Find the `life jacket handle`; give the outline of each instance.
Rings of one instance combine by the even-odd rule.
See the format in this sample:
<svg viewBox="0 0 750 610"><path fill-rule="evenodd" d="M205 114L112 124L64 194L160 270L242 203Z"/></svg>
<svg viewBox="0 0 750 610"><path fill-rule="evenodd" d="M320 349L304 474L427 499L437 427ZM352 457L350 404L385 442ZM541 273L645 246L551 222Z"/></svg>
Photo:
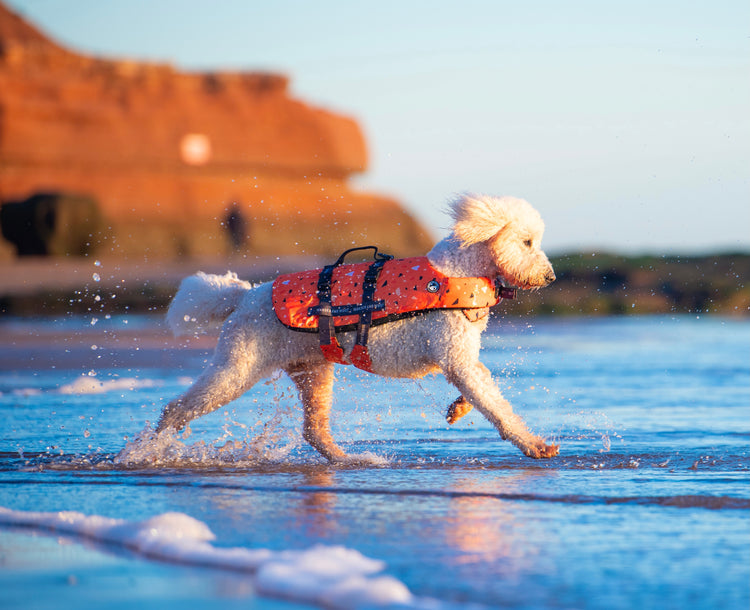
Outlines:
<svg viewBox="0 0 750 610"><path fill-rule="evenodd" d="M378 252L378 247L370 245L371 246L364 246L351 248L343 252L337 260L331 267L336 267L344 263L345 257L352 252L366 250L373 250L373 260L378 261L383 261L392 260L395 256Z"/></svg>

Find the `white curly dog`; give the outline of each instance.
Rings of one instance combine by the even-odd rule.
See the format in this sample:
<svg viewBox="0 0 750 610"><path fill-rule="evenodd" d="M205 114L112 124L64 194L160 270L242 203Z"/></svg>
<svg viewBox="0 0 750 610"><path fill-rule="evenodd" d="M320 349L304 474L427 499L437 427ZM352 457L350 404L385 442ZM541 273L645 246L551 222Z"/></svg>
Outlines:
<svg viewBox="0 0 750 610"><path fill-rule="evenodd" d="M277 370L284 370L296 385L304 410L303 438L333 463L357 461L357 457L346 454L332 438L329 422L335 365L323 358L317 334L294 332L279 322L272 308L272 283L254 286L230 273L220 276L199 273L184 280L167 313L167 322L177 336L223 324L212 362L184 395L164 406L156 431L181 430L189 421L222 407ZM368 347L374 373L393 378L417 378L440 371L462 394L458 401L467 410L472 404L495 426L502 438L511 442L530 458L547 458L557 455L559 447L532 433L497 388L488 369L479 360L481 334L487 326L487 318L472 323L459 310L441 309L371 328ZM462 195L449 206L454 220L453 231L427 254L430 264L448 276L500 278L504 283L524 290L544 287L556 279L551 264L540 246L544 225L539 213L525 201L518 198ZM338 332L339 341L347 354L352 350L355 332Z"/></svg>

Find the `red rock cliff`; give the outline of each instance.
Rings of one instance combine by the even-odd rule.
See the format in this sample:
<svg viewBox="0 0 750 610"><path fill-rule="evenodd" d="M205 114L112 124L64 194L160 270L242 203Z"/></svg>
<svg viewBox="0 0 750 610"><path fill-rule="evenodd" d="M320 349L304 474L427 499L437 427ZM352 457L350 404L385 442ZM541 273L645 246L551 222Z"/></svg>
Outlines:
<svg viewBox="0 0 750 610"><path fill-rule="evenodd" d="M244 218L236 248L252 253L334 253L353 244L376 243L401 255L422 252L431 244L426 232L392 199L351 190L346 181L352 173L364 171L367 162L364 138L355 120L312 107L290 96L285 76L261 73L182 73L168 65L106 60L84 56L60 47L0 4L0 201L18 200L45 191L81 193L95 197L106 220L100 250L130 256L219 255L231 248L226 226L231 210Z"/></svg>

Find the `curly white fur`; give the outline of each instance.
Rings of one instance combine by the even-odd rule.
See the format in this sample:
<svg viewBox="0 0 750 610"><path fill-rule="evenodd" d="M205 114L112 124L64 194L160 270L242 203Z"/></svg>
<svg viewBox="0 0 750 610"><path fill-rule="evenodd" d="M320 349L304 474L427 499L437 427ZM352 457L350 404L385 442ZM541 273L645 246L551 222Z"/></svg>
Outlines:
<svg viewBox="0 0 750 610"><path fill-rule="evenodd" d="M224 321L236 308L240 300L253 285L237 277L236 273L230 272L222 276L200 272L186 278L181 283L178 292L170 305L166 317L167 323L175 336L194 334L221 327Z"/></svg>
<svg viewBox="0 0 750 610"><path fill-rule="evenodd" d="M213 360L209 366L184 395L165 406L156 430L180 429L191 420L223 406L277 369L285 370L296 384L304 409L303 437L323 455L336 463L357 458L346 454L332 439L329 422L334 365L323 358L316 334L294 332L281 324L272 310L270 282L255 287L231 274L215 276L200 273L183 281L168 314L169 325L178 333L191 332L225 320ZM500 392L487 368L479 361L480 337L487 324L486 318L472 323L458 310L435 310L420 316L372 328L368 346L375 374L390 377L419 377L440 371L461 393L463 402L475 406L497 429L499 433L530 457L552 457L559 449L530 432ZM555 279L551 265L540 247L544 226L539 213L526 202L517 198L465 195L451 202L450 210L454 220L453 232L427 254L432 264L443 273L457 277L484 276L527 289L543 287ZM339 333L339 339L348 355L354 343L354 332Z"/></svg>

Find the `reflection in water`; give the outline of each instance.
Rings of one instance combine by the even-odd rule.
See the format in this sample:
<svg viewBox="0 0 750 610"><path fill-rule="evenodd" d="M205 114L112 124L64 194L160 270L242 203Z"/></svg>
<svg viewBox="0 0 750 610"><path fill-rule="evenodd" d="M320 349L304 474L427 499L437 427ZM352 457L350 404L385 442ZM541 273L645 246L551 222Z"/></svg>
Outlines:
<svg viewBox="0 0 750 610"><path fill-rule="evenodd" d="M470 476L463 476L455 482L454 489L463 492L476 492L477 495L454 496L450 502L449 521L445 529L445 542L457 552L453 557L456 564L492 563L502 567L505 576L527 570L534 564L542 549L529 542L537 537L526 535L527 529L533 526L533 521L528 519L529 505L481 494L482 493L507 494L511 495L533 487L529 480L533 478L555 476L553 471L532 470L504 476L489 490L486 482Z"/></svg>
<svg viewBox="0 0 750 610"><path fill-rule="evenodd" d="M334 512L336 501L336 494L324 491L314 491L302 494L298 506L299 510L298 519L306 526L307 534L313 537L326 538L337 528ZM318 470L312 470L305 473L305 482L310 487L316 488L321 487L334 487L335 479L335 470L325 466Z"/></svg>

